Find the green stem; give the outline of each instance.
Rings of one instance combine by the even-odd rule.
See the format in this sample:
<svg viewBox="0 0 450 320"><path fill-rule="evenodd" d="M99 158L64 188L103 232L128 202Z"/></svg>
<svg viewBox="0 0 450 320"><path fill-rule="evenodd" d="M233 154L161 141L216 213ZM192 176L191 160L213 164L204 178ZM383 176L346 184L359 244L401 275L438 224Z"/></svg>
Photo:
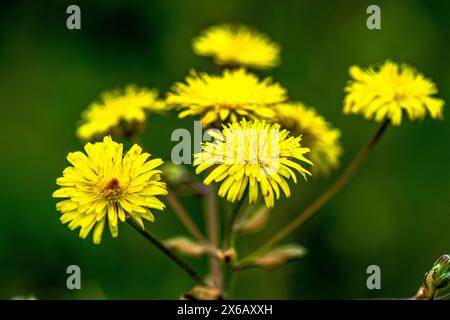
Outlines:
<svg viewBox="0 0 450 320"><path fill-rule="evenodd" d="M205 285L205 284L201 277L189 266L182 259L177 256L170 250L159 240L153 235L142 227L139 224L135 219L130 216L127 216L127 220L128 224L134 228L139 233L145 238L149 241L172 260L198 284L201 285Z"/></svg>
<svg viewBox="0 0 450 320"><path fill-rule="evenodd" d="M166 187L167 193L166 197L167 201L176 214L179 219L182 223L195 239L202 243L206 244L209 242L205 238L202 233L186 211L183 206L174 193L168 186L167 178L163 174L163 178L166 182ZM133 135L130 140L133 143L140 145L145 151L145 147L139 135Z"/></svg>
<svg viewBox="0 0 450 320"><path fill-rule="evenodd" d="M200 242L204 244L209 248L209 244L195 223L192 219L176 196L174 192L170 189L168 185L167 179L163 174L163 178L166 182L166 187L167 193L166 198L168 203L171 207L181 222L194 238ZM138 135L133 135L130 142L138 144L144 149L145 149L144 145L142 141Z"/></svg>
<svg viewBox="0 0 450 320"><path fill-rule="evenodd" d="M227 222L227 226L225 232L223 244L224 260L225 265L224 268L225 286L224 290L228 297L229 298L231 294L231 291L234 286L235 279L235 275L233 263L235 260L235 254L232 250L235 244L236 235L234 232L234 225L240 212L243 205L246 201L248 193L248 187L244 193L240 200L238 201L229 214L229 218Z"/></svg>
<svg viewBox="0 0 450 320"><path fill-rule="evenodd" d="M195 239L202 243L209 243L205 238L202 233L186 211L181 203L177 198L173 192L167 187L167 192L166 198L169 204L178 217L182 223Z"/></svg>
<svg viewBox="0 0 450 320"><path fill-rule="evenodd" d="M234 225L241 209L246 200L248 192L248 188L247 187L243 195L233 208L230 214L230 215L225 232L224 239L224 248L225 252L232 246L233 242L233 233Z"/></svg>
<svg viewBox="0 0 450 320"><path fill-rule="evenodd" d="M212 243L207 239L205 237L187 212L172 190L166 187L168 194L167 192L166 198L168 203L173 210L180 221L193 237L202 244L204 245L210 255L216 259L220 259L220 255L216 246L212 245Z"/></svg>
<svg viewBox="0 0 450 320"><path fill-rule="evenodd" d="M302 225L308 220L334 196L348 181L349 179L364 161L368 156L387 128L389 124L389 120L385 120L369 141L355 157L352 161L342 173L321 195L293 220L270 239L251 255L243 260L242 262L247 262L252 259L264 254L291 234L296 229Z"/></svg>
<svg viewBox="0 0 450 320"><path fill-rule="evenodd" d="M214 187L211 186L206 193L204 201L205 213L205 217L208 233L209 240L213 248L217 251L218 245L218 238L217 203L216 203ZM221 291L222 289L222 271L219 259L211 254L209 260L214 286Z"/></svg>

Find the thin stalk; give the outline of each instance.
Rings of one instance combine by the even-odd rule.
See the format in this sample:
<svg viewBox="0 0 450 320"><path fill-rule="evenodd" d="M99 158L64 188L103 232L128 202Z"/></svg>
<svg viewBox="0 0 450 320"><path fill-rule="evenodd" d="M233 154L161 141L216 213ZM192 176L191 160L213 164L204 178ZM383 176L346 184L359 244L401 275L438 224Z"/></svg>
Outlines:
<svg viewBox="0 0 450 320"><path fill-rule="evenodd" d="M165 246L162 242L149 232L140 226L138 222L133 218L131 216L127 216L127 220L128 224L134 228L139 233L145 238L149 241L172 260L198 284L201 285L205 285L201 277L185 262Z"/></svg>
<svg viewBox="0 0 450 320"><path fill-rule="evenodd" d="M246 200L248 192L248 187L247 187L242 197L241 198L236 204L231 211L230 216L227 223L227 227L225 231L224 240L224 249L225 251L231 247L233 238L233 233L234 225L242 207Z"/></svg>
<svg viewBox="0 0 450 320"><path fill-rule="evenodd" d="M169 204L172 208L182 223L191 234L195 238L199 241L203 243L207 243L206 239L191 218L175 195L167 185L166 187L167 193L166 197ZM145 149L144 145L139 135L133 135L130 139L132 143L138 144L144 149Z"/></svg>
<svg viewBox="0 0 450 320"><path fill-rule="evenodd" d="M166 197L169 204L176 214L182 223L195 239L196 239L202 243L206 243L208 242L202 233L194 222L189 215L175 195L168 187L167 189L168 193L167 193Z"/></svg>
<svg viewBox="0 0 450 320"><path fill-rule="evenodd" d="M181 203L175 195L173 191L166 187L168 192L166 198L171 208L172 208L183 225L195 239L204 245L210 255L216 259L221 259L221 254L216 247L212 245L208 239L207 240L195 223L190 217L186 210L184 208Z"/></svg>
<svg viewBox="0 0 450 320"><path fill-rule="evenodd" d="M224 290L229 298L230 294L231 296L231 291L235 283L235 279L234 264L236 258L234 250L235 243L236 237L236 233L234 233L234 227L235 223L244 204L247 201L248 187L241 198L232 209L228 214L229 218L226 222L226 228L224 234L223 246L224 258L224 264L225 262L224 271Z"/></svg>
<svg viewBox="0 0 450 320"><path fill-rule="evenodd" d="M209 240L212 247L216 249L218 248L218 236L217 205L215 197L215 193L213 187L209 187L204 200L205 204L205 216ZM222 271L219 259L210 254L210 260L211 274L212 272L214 286L220 290L222 290Z"/></svg>
<svg viewBox="0 0 450 320"><path fill-rule="evenodd" d="M361 150L342 173L321 195L293 220L271 238L261 247L245 260L249 260L267 252L273 247L290 235L293 231L302 225L308 220L334 196L348 181L349 179L364 161L373 149L389 125L389 120L385 120L366 145Z"/></svg>

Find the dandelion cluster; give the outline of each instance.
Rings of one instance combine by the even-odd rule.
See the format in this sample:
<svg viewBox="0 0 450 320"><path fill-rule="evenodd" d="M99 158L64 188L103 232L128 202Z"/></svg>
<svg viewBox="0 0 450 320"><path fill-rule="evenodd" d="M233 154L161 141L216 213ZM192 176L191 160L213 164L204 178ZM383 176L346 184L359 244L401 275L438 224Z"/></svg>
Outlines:
<svg viewBox="0 0 450 320"><path fill-rule="evenodd" d="M218 74L192 71L184 80L173 84L164 101L159 99L157 91L130 85L124 88L106 92L83 113L77 135L83 142L101 140L84 144L84 151L70 152L67 157L70 164L56 181L59 187L52 196L60 199L55 208L61 213L60 220L72 230L79 228L79 236L84 239L92 232L94 244L100 244L106 223L113 238L118 236L120 222L127 222L142 235L171 259L198 284L195 288L182 296L198 299L222 299L223 295L224 270L232 272L250 267L274 268L305 255L305 249L297 245L276 246L324 205L341 189L374 147L389 123L400 125L404 114L411 120L421 120L428 114L434 119L442 119L444 101L434 96L437 92L435 84L410 67L387 61L378 68L349 67L351 79L347 84L343 109L344 113L360 114L367 118L383 123L369 142L333 183L301 213L291 220L260 248L246 258L236 261L238 256L234 237L244 232L256 232L262 229L269 218L271 209L284 193L286 199L291 196L290 180L296 183L299 175L305 180L312 175L325 175L338 166L343 151L340 143L341 132L315 110L298 102L289 102L286 88L269 77L262 79L245 68L268 69L280 64L280 47L266 36L247 27L224 24L209 28L192 41L194 50L198 55L211 57L224 69ZM164 167L161 158L152 159L137 143L124 153L124 145L113 140L110 135L129 141L139 136L146 124L148 113L163 111L175 107L179 118L198 117L210 135L211 140L202 143L201 151L194 154L195 175L205 175L201 178L168 162ZM166 207L159 197L165 195L167 202L194 239L183 236L162 241L145 228L143 220L155 221L154 210L162 210ZM207 238L174 194L181 190L204 197ZM198 258L207 255L211 256L211 285L178 256L178 253ZM218 184L217 196L224 200L235 204L228 214L217 220L216 214L220 212L215 203L215 188L206 186ZM425 286L416 295L428 296L427 292ZM183 148L184 155L192 155L190 142L188 152ZM166 180L175 188L166 188ZM161 167L166 171L163 182ZM233 264L230 269L222 264Z"/></svg>

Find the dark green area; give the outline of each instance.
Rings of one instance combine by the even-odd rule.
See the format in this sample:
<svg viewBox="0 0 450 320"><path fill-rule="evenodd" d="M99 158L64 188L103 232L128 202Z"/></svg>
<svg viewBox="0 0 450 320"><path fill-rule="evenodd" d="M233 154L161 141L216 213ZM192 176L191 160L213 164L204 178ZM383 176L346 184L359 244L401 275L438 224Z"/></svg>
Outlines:
<svg viewBox="0 0 450 320"><path fill-rule="evenodd" d="M2 150L0 161L0 298L8 299L16 295L33 294L39 298L70 298L153 299L176 298L192 286L191 280L179 272L177 267L127 226L121 225L119 238L113 240L106 231L101 246L84 241L60 223L51 194L56 189L55 180L67 165L66 153L82 148L74 133L82 111L102 91L129 83L157 87L163 95L173 82L183 79L191 68L213 72L218 70L209 59L195 56L191 49L191 39L207 26L228 21L247 24L264 32L282 45L282 65L271 72L263 72L286 86L291 98L313 106L343 131L342 141L345 151L342 162L345 166L378 126L357 116L344 116L341 111L348 68L351 64L367 65L382 62L387 58L413 65L436 83L444 100L450 101L449 35L450 1L376 1L382 11L382 29L371 31L366 28L366 8L373 1L225 1L152 1L2 1L0 9L0 135ZM310 249L307 256L276 271L247 270L238 276L236 298L274 298L278 299L323 298L405 297L413 295L436 258L450 250L450 156L448 119L441 122L426 119L421 123L403 122L400 128L390 128L371 156L348 186L311 221L290 238ZM240 243L243 252L248 252L293 217L319 194L335 175L299 183L292 198L280 201L267 228L262 234L247 236ZM193 128L192 119L178 121L175 113L165 117L153 116L143 138L152 155L168 159L174 143L169 140L172 130L179 127ZM169 208L147 227L163 238L179 234L183 230ZM66 27L66 6L77 3L82 10L82 31L69 31ZM82 291L66 290L66 266L78 264L82 271ZM372 264L380 265L382 273L382 290L369 291L366 287L366 267ZM197 221L201 221L200 202L193 198L183 198L184 202ZM206 271L206 263L190 261L196 269Z"/></svg>

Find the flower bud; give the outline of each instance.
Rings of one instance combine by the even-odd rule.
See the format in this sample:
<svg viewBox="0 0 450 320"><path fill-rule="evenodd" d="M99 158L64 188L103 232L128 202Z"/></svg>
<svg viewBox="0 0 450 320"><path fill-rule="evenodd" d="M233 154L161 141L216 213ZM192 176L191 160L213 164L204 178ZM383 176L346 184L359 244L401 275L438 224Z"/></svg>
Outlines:
<svg viewBox="0 0 450 320"><path fill-rule="evenodd" d="M165 243L166 247L174 251L190 257L198 258L202 256L207 252L207 248L202 244L198 243L193 240L183 236L178 236L180 237L176 237L166 240Z"/></svg>
<svg viewBox="0 0 450 320"><path fill-rule="evenodd" d="M449 287L450 283L450 255L445 254L447 255L443 255L437 259L430 271L428 271L425 275L423 283L416 294L413 299L431 300L435 298L437 291Z"/></svg>
<svg viewBox="0 0 450 320"><path fill-rule="evenodd" d="M188 292L183 294L181 297L182 300L223 300L223 298L219 289L211 287L201 286L197 286L192 289L192 290Z"/></svg>
<svg viewBox="0 0 450 320"><path fill-rule="evenodd" d="M259 231L264 228L267 223L270 213L270 209L264 206L255 212L243 222L235 225L234 230L235 233L254 233Z"/></svg>
<svg viewBox="0 0 450 320"><path fill-rule="evenodd" d="M263 255L258 258L245 262L237 263L234 268L236 270L240 270L252 267L258 267L270 269L274 269L280 267L289 262L296 259L303 257L307 252L306 248L298 244L289 244L287 245L280 246L267 253Z"/></svg>

